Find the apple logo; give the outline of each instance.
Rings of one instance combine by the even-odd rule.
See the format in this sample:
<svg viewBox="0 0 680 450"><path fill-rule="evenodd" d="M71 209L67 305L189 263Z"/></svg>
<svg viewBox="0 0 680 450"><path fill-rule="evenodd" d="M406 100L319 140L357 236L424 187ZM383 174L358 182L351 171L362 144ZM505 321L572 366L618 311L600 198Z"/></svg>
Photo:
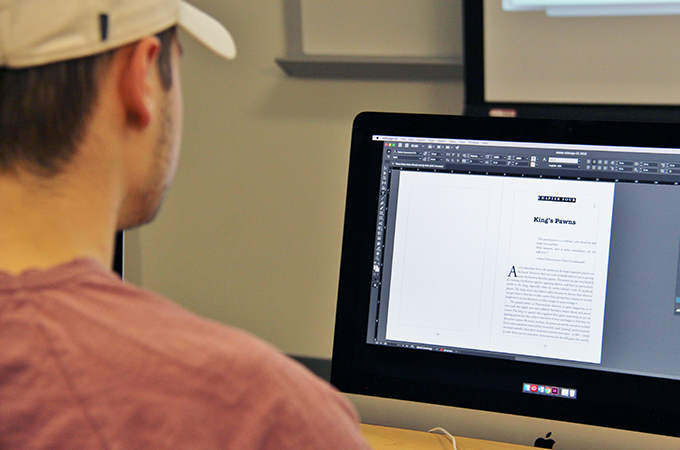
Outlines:
<svg viewBox="0 0 680 450"><path fill-rule="evenodd" d="M550 437L552 433L548 432L545 437L546 438L540 438L540 437L535 441L534 446L534 447L541 448L552 449L555 443L555 440L550 438Z"/></svg>

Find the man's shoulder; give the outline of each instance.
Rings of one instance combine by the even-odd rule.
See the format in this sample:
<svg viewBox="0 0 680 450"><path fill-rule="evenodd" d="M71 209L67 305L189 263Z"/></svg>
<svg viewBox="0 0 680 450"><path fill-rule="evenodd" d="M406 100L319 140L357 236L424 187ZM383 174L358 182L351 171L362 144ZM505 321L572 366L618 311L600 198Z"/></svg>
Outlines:
<svg viewBox="0 0 680 450"><path fill-rule="evenodd" d="M106 424L102 432L117 435L123 440L154 443L163 437L192 448L209 448L197 444L214 441L225 442L224 448L254 449L287 448L364 448L358 432L356 415L350 404L332 387L267 343L245 331L200 316L157 294L123 282L113 274L95 270L75 277L62 277L70 280L48 294L49 301L40 305L40 313L35 320L45 320L41 327L48 346L45 353L50 358L57 358L60 371L47 374L56 387L62 383L75 393L94 423ZM68 395L64 389L59 395Z"/></svg>

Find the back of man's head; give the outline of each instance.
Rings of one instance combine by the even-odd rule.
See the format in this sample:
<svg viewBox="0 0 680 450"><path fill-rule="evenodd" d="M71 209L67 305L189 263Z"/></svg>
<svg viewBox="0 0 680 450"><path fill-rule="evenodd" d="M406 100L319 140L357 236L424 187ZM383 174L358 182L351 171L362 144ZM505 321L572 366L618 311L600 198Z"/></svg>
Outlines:
<svg viewBox="0 0 680 450"><path fill-rule="evenodd" d="M55 175L72 156L82 135L85 122L97 98L98 82L117 48L155 34L161 39L161 49L158 59L159 70L164 87L168 90L172 82L169 67L169 43L178 25L211 50L227 59L234 58L236 51L233 39L221 24L182 0L100 0L84 2L76 0L5 0L0 3L0 174L10 172L20 166L42 176Z"/></svg>

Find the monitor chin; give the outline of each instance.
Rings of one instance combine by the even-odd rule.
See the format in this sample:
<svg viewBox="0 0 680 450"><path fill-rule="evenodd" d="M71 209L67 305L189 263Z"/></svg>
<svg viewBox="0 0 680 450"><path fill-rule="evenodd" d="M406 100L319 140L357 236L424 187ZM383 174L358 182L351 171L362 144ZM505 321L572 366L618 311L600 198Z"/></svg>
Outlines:
<svg viewBox="0 0 680 450"><path fill-rule="evenodd" d="M352 394L346 394L356 407L363 423L424 431L440 426L455 436L461 436L506 443L544 448L553 448L546 445L554 444L554 448L564 448L572 450L636 450L643 449L666 450L677 450L680 446L680 439L650 434L513 415L461 408Z"/></svg>

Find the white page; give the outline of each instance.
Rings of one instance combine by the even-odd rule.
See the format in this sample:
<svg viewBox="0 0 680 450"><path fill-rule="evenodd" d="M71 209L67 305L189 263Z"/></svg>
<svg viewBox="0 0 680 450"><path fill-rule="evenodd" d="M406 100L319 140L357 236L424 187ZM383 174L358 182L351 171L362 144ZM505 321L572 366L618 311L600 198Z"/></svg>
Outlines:
<svg viewBox="0 0 680 450"><path fill-rule="evenodd" d="M502 187L502 178L451 174L439 174L404 171L400 177L386 338L396 340L485 349L489 347L490 319L493 296L496 244Z"/></svg>
<svg viewBox="0 0 680 450"><path fill-rule="evenodd" d="M600 363L611 224L615 183L557 180L523 179L507 179L504 188L501 240L504 244L499 247L492 339L494 350L510 353L596 363Z"/></svg>

